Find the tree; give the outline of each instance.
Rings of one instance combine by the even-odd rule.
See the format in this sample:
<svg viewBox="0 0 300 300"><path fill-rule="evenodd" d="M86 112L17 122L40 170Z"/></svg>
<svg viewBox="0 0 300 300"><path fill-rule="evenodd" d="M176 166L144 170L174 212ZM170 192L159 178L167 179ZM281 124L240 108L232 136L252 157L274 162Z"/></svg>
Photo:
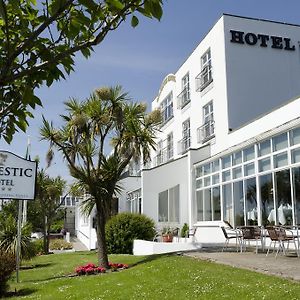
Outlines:
<svg viewBox="0 0 300 300"><path fill-rule="evenodd" d="M139 23L138 14L151 18L160 19L162 15L162 0L47 0L43 1L29 0L0 0L0 57L0 136L10 143L15 132L19 129L25 131L28 124L28 117L33 117L30 108L34 109L37 105L41 105L41 101L35 94L35 89L45 83L50 87L54 80L64 78L74 70L74 56L76 52L81 52L88 59L95 46L101 43L109 32L117 29L127 18L131 17L131 24L134 28Z"/></svg>
<svg viewBox="0 0 300 300"><path fill-rule="evenodd" d="M49 235L50 228L55 218L58 209L61 205L60 197L65 189L66 183L60 176L54 178L50 177L43 169L38 172L37 177L36 200L29 203L35 208L30 211L34 211L39 214L38 218L39 218L42 225L42 229L44 242L44 254L49 252Z"/></svg>
<svg viewBox="0 0 300 300"><path fill-rule="evenodd" d="M44 119L42 127L40 131L42 138L49 141L51 146L61 152L67 163L71 174L90 195L84 202L84 211L89 215L93 208L96 208L98 252L98 261L100 266L108 268L108 261L105 234L105 225L110 213L110 204L113 198L120 189L119 182L124 177L124 173L131 160L137 160L142 158L145 163L149 158L151 148L155 148L154 140L157 126L160 122L160 111L155 111L146 115L146 108L144 104L130 102L127 94L122 92L121 86L97 89L85 102L72 99L65 103L68 114L62 116L65 124L59 129L54 128L52 124ZM110 144L110 152L106 147Z"/></svg>

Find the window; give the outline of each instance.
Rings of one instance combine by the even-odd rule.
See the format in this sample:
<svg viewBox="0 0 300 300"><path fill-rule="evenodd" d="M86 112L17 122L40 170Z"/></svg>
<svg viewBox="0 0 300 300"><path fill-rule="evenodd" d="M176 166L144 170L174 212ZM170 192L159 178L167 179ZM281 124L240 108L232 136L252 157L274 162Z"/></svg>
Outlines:
<svg viewBox="0 0 300 300"><path fill-rule="evenodd" d="M190 148L191 143L190 134L190 119L188 119L182 123L182 137L183 137L180 143L181 148L179 152L182 153L186 151Z"/></svg>
<svg viewBox="0 0 300 300"><path fill-rule="evenodd" d="M163 147L163 143L161 139L160 141L157 142L156 158L156 162L155 160L156 165L159 165L163 163L163 155L162 151Z"/></svg>
<svg viewBox="0 0 300 300"><path fill-rule="evenodd" d="M173 93L171 92L162 102L160 107L162 116L162 125L163 125L169 121L173 116Z"/></svg>
<svg viewBox="0 0 300 300"><path fill-rule="evenodd" d="M179 185L176 185L176 186L160 193L159 192L158 207L158 221L161 222L179 222Z"/></svg>
<svg viewBox="0 0 300 300"><path fill-rule="evenodd" d="M281 150L287 147L288 145L287 133L284 133L274 137L273 140L273 151L276 151Z"/></svg>
<svg viewBox="0 0 300 300"><path fill-rule="evenodd" d="M203 107L203 125L198 129L199 131L198 136L199 134L199 139L198 137L199 142L204 142L214 136L214 124L213 105L213 100Z"/></svg>
<svg viewBox="0 0 300 300"><path fill-rule="evenodd" d="M141 213L141 189L134 191L127 194L127 205L128 211L132 212L133 213Z"/></svg>
<svg viewBox="0 0 300 300"><path fill-rule="evenodd" d="M171 132L171 133L167 135L167 159L170 160L173 156L174 152L173 154L174 150L173 152L173 132Z"/></svg>
<svg viewBox="0 0 300 300"><path fill-rule="evenodd" d="M180 94L178 96L178 108L182 109L184 106L190 102L190 96L189 79L189 73L187 73L182 79L182 90Z"/></svg>
<svg viewBox="0 0 300 300"><path fill-rule="evenodd" d="M205 89L213 80L212 75L211 54L211 53L210 49L208 49L201 58L201 70L200 74L197 75L196 80L197 78L199 82L198 83L197 91L201 91Z"/></svg>

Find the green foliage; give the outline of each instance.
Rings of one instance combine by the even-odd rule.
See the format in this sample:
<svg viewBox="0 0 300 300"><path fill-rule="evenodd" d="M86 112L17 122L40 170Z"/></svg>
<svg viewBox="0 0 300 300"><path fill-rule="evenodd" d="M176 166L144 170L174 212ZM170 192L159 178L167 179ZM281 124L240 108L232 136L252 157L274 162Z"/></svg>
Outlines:
<svg viewBox="0 0 300 300"><path fill-rule="evenodd" d="M32 246L32 249L35 254L35 255L44 254L44 248L43 239L39 239L35 240L31 242Z"/></svg>
<svg viewBox="0 0 300 300"><path fill-rule="evenodd" d="M183 237L188 237L189 227L187 223L184 223L183 227L181 229L180 236Z"/></svg>
<svg viewBox="0 0 300 300"><path fill-rule="evenodd" d="M154 221L148 217L144 215L132 213L120 213L109 220L106 225L106 236L107 246L109 253L120 254L132 254L133 246L133 239L153 240L155 234L154 225Z"/></svg>
<svg viewBox="0 0 300 300"><path fill-rule="evenodd" d="M16 255L17 247L17 223L13 216L11 215L1 222L0 227L0 251L13 254L11 255ZM21 258L29 258L35 255L31 242L30 233L31 235L31 225L28 223L22 227L21 242Z"/></svg>
<svg viewBox="0 0 300 300"><path fill-rule="evenodd" d="M7 283L10 277L15 270L16 268L16 260L14 255L13 254L4 252L0 250L0 297L2 297L4 295L8 288L8 284Z"/></svg>
<svg viewBox="0 0 300 300"><path fill-rule="evenodd" d="M33 117L32 110L42 105L41 100L35 94L36 89L45 84L50 87L53 82L67 77L74 69L74 59L76 52L81 52L85 58L89 57L95 46L101 43L109 32L117 29L127 18L132 17L131 23L133 27L138 26L138 15L160 20L162 16L162 0L80 0L16 1L0 0L0 58L0 135L10 144L13 134L19 130L25 131L28 125L28 118Z"/></svg>
<svg viewBox="0 0 300 300"><path fill-rule="evenodd" d="M67 242L63 239L52 239L54 240L50 240L50 243L49 248L52 250L65 250L72 249L73 247L71 243Z"/></svg>
<svg viewBox="0 0 300 300"><path fill-rule="evenodd" d="M50 230L50 232L53 233L60 233L61 231L64 227L64 220L57 220L51 225Z"/></svg>

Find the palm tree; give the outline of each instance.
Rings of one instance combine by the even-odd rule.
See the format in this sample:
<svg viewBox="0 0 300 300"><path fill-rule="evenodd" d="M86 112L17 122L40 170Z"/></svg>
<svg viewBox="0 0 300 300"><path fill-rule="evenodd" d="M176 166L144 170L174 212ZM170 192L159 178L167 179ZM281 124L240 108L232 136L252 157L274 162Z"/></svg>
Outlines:
<svg viewBox="0 0 300 300"><path fill-rule="evenodd" d="M59 129L55 129L52 123L44 119L40 132L42 139L50 141L50 153L53 153L53 148L61 152L68 165L71 175L77 180L78 184L88 192L90 196L83 202L83 211L88 214L96 207L98 254L98 261L100 266L108 268L108 261L105 236L105 225L110 213L110 205L113 198L120 189L118 183L123 177L127 167L132 160L149 160L151 148L155 149L155 136L160 119L160 111L155 111L146 115L146 105L139 103L133 103L129 101L128 94L123 92L120 86L105 88L97 89L85 102L71 99L65 103L67 114L62 116L65 124Z"/></svg>

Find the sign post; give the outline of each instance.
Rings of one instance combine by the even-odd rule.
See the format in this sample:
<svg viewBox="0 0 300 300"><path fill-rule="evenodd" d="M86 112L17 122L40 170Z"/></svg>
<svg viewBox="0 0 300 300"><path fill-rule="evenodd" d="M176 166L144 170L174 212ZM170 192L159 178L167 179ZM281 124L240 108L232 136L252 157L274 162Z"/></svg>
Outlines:
<svg viewBox="0 0 300 300"><path fill-rule="evenodd" d="M19 200L17 236L16 266L17 276L17 282L19 282L20 257L21 251L21 232L22 212L23 200L34 200L35 198L36 177L37 171L37 162L33 161L27 160L12 153L7 151L0 150L0 199L14 199Z"/></svg>

